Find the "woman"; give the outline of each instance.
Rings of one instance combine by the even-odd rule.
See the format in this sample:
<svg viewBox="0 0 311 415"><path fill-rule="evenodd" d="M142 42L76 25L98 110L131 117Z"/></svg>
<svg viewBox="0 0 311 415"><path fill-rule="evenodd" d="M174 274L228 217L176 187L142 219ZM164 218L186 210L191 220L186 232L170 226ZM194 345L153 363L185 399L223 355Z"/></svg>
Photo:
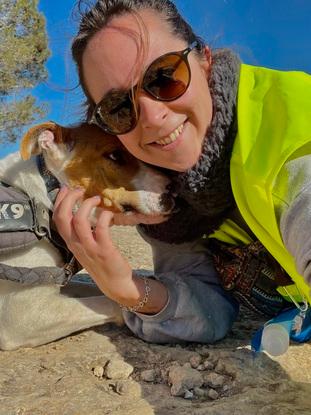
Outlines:
<svg viewBox="0 0 311 415"><path fill-rule="evenodd" d="M173 3L167 0L99 0L82 18L79 32L72 45L73 56L77 66L81 84L87 98L87 116L89 121L116 136L135 157L166 170L172 180L172 188L176 195L176 212L168 219L161 217L151 219L136 215L124 217L102 210L94 234L88 220L90 210L99 204L99 197L87 199L73 217L72 208L81 195L81 190L61 189L55 206L54 218L59 231L78 260L88 271L103 293L124 307L125 321L131 330L145 340L156 342L198 341L213 342L224 337L231 327L238 313L238 303L228 290L223 289L219 276L228 264L220 260L219 275L215 270L204 234L229 243L248 246L255 234L274 255L280 245L291 272L294 255L299 272L309 281L311 270L307 259L310 254L310 238L305 230L311 214L305 207L311 197L308 181L310 174L309 140L302 136L301 145L292 147L281 164L267 154L270 146L274 155L280 153L274 144L274 131L270 133L271 118L277 118L275 111L286 111L289 99L284 103L277 93L288 85L290 90L298 89L294 96L303 95L302 101L296 100L302 114L297 111L304 129L310 125L310 78L303 74L283 79L282 73L241 65L237 57L229 51L211 52L179 14ZM139 224L142 236L152 245L154 258L154 278L139 278L111 241L109 226L113 224ZM269 258L254 289L252 281L242 282L241 287L248 286L245 292L235 291L236 296L249 302L249 294L254 308L259 308L268 282L263 279ZM260 186L248 178L258 175L268 183L272 176L272 191L262 198ZM283 307L283 301L274 289L273 295L269 292L273 312ZM290 276L299 280L298 292L304 300L308 293L302 277L294 272ZM258 140L260 157L265 156L263 163L257 163L253 152ZM223 258L223 245L217 243L211 249L218 252L217 258ZM225 254L231 258L230 267L239 256L225 249ZM278 130L288 128L279 115ZM244 170L245 154L253 171ZM253 207L259 207L258 218L252 219ZM244 263L244 275L248 276L251 267ZM266 116L269 123L261 122L258 114ZM273 216L269 215L271 198L273 198ZM269 236L269 225L277 235ZM286 248L278 234L279 225ZM261 259L262 246L255 251ZM295 184L294 190L288 194L287 189ZM266 221L268 230L260 225ZM275 164L275 175L270 174ZM275 92L273 84L280 85ZM291 117L293 105L289 104ZM267 218L261 215L267 210ZM266 147L261 143L265 137Z"/></svg>

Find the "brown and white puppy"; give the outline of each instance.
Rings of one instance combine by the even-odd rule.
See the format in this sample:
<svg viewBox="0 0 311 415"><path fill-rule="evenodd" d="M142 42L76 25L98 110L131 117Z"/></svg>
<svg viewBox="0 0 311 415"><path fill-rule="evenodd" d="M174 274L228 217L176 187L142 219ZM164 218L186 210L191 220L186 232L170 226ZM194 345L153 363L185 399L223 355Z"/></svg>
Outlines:
<svg viewBox="0 0 311 415"><path fill-rule="evenodd" d="M0 180L21 189L38 202L43 203L47 209L53 209L52 203L48 196L45 182L38 169L34 155L42 154L47 168L51 174L57 178L60 183L64 183L71 187L79 186L85 189L85 197L101 194L103 206L116 212L133 211L155 217L160 214L168 214L174 206L167 194L168 179L156 170L144 164L131 156L117 139L104 133L96 127L85 124L68 128L49 122L31 128L25 135L21 142L20 153L11 154L0 161ZM83 329L109 322L121 323L122 317L119 306L104 296L94 287L83 287L83 298L75 298L77 288L75 284L69 285L64 291L56 285L27 286L0 278L0 349L11 350L20 347L32 347L47 343ZM18 267L63 266L63 259L57 248L48 239L44 238L29 248L9 253L0 252L0 263Z"/></svg>
<svg viewBox="0 0 311 415"><path fill-rule="evenodd" d="M21 141L21 155L24 160L30 159L30 155L43 154L47 168L61 183L65 183L70 187L80 187L85 189L85 198L97 195L102 196L102 206L116 212L133 211L152 216L169 213L173 206L172 199L168 197L166 187L170 181L162 173L138 160L130 154L116 137L103 133L98 127L85 124L69 128L62 127L54 123L47 123L31 128Z"/></svg>

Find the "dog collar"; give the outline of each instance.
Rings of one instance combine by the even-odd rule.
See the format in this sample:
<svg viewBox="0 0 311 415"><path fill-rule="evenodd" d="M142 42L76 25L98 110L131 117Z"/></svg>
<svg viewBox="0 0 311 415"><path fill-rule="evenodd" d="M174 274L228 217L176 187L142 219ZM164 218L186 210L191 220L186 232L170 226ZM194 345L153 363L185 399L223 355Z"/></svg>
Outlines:
<svg viewBox="0 0 311 415"><path fill-rule="evenodd" d="M55 198L60 187L60 184L56 177L52 175L50 171L48 170L43 156L41 154L36 156L36 161L39 172L45 183L45 184L49 198L54 205Z"/></svg>

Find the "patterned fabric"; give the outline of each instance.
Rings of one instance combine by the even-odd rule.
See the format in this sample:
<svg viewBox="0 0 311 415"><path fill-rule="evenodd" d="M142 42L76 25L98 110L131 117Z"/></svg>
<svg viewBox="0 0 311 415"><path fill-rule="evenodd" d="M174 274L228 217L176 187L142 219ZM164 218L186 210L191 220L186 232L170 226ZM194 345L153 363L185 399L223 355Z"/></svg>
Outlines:
<svg viewBox="0 0 311 415"><path fill-rule="evenodd" d="M234 246L223 243L215 239L210 239L209 244L215 267L219 274L224 289L231 292L241 303L259 313L270 317L278 314L284 307L288 307L289 303L278 293L277 288L280 286L284 286L292 284L292 280L258 240L248 245Z"/></svg>

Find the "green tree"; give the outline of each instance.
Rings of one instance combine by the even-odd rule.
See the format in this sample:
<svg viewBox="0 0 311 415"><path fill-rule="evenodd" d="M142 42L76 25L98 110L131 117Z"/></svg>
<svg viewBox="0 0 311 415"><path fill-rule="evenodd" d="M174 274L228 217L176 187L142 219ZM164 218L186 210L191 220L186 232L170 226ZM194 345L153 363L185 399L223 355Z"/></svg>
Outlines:
<svg viewBox="0 0 311 415"><path fill-rule="evenodd" d="M44 16L38 10L38 0L0 0L0 142L8 141L13 142L19 137L23 126L32 123L46 114L46 104L37 104L35 99L31 94L29 90L47 78L47 72L44 65L50 53L48 47Z"/></svg>

